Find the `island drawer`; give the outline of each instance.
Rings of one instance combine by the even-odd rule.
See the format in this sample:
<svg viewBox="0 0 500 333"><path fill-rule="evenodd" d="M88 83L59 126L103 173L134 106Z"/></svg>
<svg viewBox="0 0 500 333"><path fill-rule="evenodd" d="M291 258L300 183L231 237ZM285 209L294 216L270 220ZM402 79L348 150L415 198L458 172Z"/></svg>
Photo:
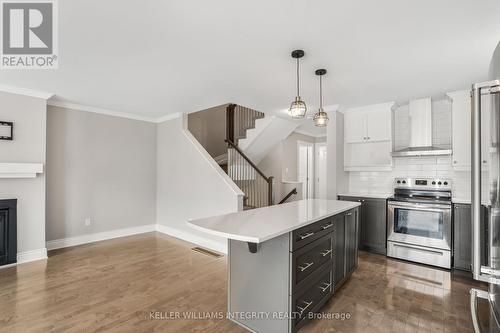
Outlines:
<svg viewBox="0 0 500 333"><path fill-rule="evenodd" d="M292 239L290 243L291 245L291 250L294 251L324 236L333 231L334 227L334 216L327 218L303 227L292 232Z"/></svg>
<svg viewBox="0 0 500 333"><path fill-rule="evenodd" d="M323 304L328 300L332 293L333 289L333 273L330 265L330 268L322 270L319 278L308 286L308 288L304 291L292 297L292 311L294 311L294 317L292 325L294 332L304 325L308 322L308 314L310 313L319 311Z"/></svg>
<svg viewBox="0 0 500 333"><path fill-rule="evenodd" d="M326 262L331 262L333 258L334 244L334 233L330 231L330 233L299 249L291 254L292 264L292 287L295 290L314 272L321 268Z"/></svg>

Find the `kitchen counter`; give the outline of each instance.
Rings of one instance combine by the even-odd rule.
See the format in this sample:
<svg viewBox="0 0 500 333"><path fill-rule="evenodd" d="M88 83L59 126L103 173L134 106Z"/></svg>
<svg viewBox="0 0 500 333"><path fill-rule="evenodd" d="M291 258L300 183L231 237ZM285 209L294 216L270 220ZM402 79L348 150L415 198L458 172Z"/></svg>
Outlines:
<svg viewBox="0 0 500 333"><path fill-rule="evenodd" d="M317 199L309 199L202 219L191 220L187 223L192 227L209 234L228 238L228 307L229 319L252 332L295 333L312 319L311 314L320 312L325 303L334 295L355 270L358 264L359 210L360 203L356 202ZM232 316L243 313L245 316Z"/></svg>
<svg viewBox="0 0 500 333"><path fill-rule="evenodd" d="M234 240L255 243L260 243L284 234L320 220L343 212L356 207L361 203L343 201L320 199L306 199L288 203L212 217L193 220L189 220L188 223L191 227L209 234L223 237Z"/></svg>
<svg viewBox="0 0 500 333"><path fill-rule="evenodd" d="M359 197L363 197L381 199L386 199L392 196L394 194L391 192L373 192L353 191L347 191L349 192L344 192L338 193L338 196Z"/></svg>

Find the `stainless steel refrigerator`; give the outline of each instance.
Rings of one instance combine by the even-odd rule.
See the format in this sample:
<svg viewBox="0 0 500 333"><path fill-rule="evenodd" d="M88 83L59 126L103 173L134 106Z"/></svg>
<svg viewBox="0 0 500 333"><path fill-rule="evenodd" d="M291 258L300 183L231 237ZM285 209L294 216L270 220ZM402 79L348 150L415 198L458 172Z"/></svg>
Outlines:
<svg viewBox="0 0 500 333"><path fill-rule="evenodd" d="M473 279L489 283L488 291L476 289L471 289L470 305L473 325L476 333L483 332L500 332L500 187L500 156L499 152L500 134L500 79L474 84L472 88L472 179L472 264ZM478 320L477 302L487 302L489 309L489 318L488 322ZM481 205L488 207L486 216L481 215Z"/></svg>

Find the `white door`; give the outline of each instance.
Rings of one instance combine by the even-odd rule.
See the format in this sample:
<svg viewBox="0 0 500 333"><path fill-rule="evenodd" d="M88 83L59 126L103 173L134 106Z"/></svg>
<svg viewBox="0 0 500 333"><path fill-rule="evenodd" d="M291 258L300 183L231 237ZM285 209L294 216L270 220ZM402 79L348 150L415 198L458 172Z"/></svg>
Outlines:
<svg viewBox="0 0 500 333"><path fill-rule="evenodd" d="M327 148L326 143L317 143L315 148L315 153L316 161L315 159L316 171L316 175L315 180L316 178L315 191L315 198L322 199L326 199L326 192L327 185L326 180L327 174L326 169L327 171Z"/></svg>
<svg viewBox="0 0 500 333"><path fill-rule="evenodd" d="M302 182L302 191L304 199L308 198L312 198L314 195L313 189L314 187L314 146L312 143L302 142L299 141L297 144L298 155L297 166L298 181Z"/></svg>

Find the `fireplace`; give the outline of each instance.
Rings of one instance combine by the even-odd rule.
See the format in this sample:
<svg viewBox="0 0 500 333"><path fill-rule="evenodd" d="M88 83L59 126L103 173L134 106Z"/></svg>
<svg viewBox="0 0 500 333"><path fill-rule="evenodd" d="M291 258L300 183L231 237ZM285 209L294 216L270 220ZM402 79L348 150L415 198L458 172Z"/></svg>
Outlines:
<svg viewBox="0 0 500 333"><path fill-rule="evenodd" d="M16 222L17 215L16 211L17 201L15 198L10 200L0 200L0 266L10 264L16 263L17 259L17 220Z"/></svg>

